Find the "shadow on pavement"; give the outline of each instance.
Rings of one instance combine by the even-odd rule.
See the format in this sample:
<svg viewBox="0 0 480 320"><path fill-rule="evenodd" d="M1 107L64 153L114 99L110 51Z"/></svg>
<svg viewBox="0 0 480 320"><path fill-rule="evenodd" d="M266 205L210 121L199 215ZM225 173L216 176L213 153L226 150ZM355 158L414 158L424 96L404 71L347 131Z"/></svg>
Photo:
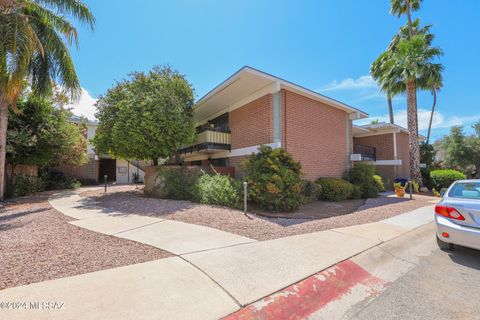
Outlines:
<svg viewBox="0 0 480 320"><path fill-rule="evenodd" d="M454 250L449 253L449 257L454 263L459 264L472 269L480 270L480 251L464 247L459 246L455 246Z"/></svg>

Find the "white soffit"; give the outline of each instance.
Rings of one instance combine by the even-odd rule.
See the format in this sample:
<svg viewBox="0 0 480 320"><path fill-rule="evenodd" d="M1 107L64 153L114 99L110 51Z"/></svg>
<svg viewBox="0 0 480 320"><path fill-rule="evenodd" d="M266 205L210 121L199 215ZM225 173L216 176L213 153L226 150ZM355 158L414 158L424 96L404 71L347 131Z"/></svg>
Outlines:
<svg viewBox="0 0 480 320"><path fill-rule="evenodd" d="M331 106L345 111L350 114L352 119L359 119L368 117L368 115L362 111L308 89L282 79L247 66L241 69L208 93L198 101L195 107L195 121L201 122L227 111L231 111L236 108L263 95L276 92L281 88L303 95Z"/></svg>

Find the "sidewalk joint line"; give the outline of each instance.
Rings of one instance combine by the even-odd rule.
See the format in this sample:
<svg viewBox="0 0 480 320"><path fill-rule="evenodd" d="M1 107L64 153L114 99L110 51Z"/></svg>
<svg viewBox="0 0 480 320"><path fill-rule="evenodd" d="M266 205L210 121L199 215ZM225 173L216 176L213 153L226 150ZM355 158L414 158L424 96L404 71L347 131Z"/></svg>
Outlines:
<svg viewBox="0 0 480 320"><path fill-rule="evenodd" d="M263 242L254 239L250 239L253 241L243 242L245 243L239 243L221 247L218 247L206 249L195 251L188 252L177 254L180 256L198 253L216 250L233 247L240 246L244 245L259 242Z"/></svg>
<svg viewBox="0 0 480 320"><path fill-rule="evenodd" d="M218 282L214 279L207 273L199 267L187 260L183 257L179 255L175 255L186 262L201 272L226 293L241 309L244 306L231 294Z"/></svg>
<svg viewBox="0 0 480 320"><path fill-rule="evenodd" d="M162 219L164 220L157 221L140 226L136 227L126 230L122 231L112 234L110 234L114 236L125 232L126 232L134 230L148 226L160 223L166 221L166 219ZM140 243L142 243L141 241Z"/></svg>

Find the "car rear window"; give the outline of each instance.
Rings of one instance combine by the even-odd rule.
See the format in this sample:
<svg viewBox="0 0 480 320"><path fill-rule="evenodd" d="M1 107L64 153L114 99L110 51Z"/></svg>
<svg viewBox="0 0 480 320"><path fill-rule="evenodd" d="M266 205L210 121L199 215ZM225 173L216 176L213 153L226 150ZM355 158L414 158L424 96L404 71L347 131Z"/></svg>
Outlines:
<svg viewBox="0 0 480 320"><path fill-rule="evenodd" d="M449 197L462 198L471 199L475 199L480 200L480 182L460 182L462 183L458 183L454 184L448 194Z"/></svg>

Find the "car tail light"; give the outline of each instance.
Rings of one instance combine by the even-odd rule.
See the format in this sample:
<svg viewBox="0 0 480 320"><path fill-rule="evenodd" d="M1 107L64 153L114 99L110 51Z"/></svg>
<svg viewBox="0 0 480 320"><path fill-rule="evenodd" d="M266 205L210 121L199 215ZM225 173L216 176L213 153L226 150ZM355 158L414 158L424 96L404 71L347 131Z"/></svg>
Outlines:
<svg viewBox="0 0 480 320"><path fill-rule="evenodd" d="M435 208L435 213L446 217L449 218L457 220L465 220L464 216L458 212L455 208L449 207L445 205L437 205Z"/></svg>

